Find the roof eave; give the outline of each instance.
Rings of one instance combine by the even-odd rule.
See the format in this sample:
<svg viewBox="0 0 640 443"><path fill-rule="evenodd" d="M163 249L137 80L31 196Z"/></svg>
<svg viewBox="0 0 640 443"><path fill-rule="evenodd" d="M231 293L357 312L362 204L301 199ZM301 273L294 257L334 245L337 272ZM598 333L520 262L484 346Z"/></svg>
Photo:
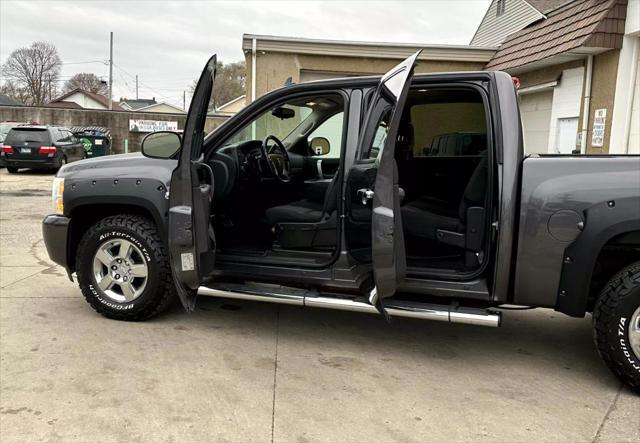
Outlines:
<svg viewBox="0 0 640 443"><path fill-rule="evenodd" d="M498 48L492 47L457 45L434 45L374 42L361 42L334 40L323 40L263 35L243 34L243 50L251 52L253 39L256 39L256 51L305 54L314 55L328 55L350 57L369 57L393 59L403 59L419 49L424 49L418 58L422 60L476 62L485 63L489 61Z"/></svg>

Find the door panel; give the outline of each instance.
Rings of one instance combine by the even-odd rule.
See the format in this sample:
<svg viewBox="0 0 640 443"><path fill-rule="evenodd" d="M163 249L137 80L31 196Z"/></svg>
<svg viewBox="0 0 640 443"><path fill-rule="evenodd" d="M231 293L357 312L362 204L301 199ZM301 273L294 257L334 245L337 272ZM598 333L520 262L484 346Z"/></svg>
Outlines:
<svg viewBox="0 0 640 443"><path fill-rule="evenodd" d="M399 126L419 50L382 77L373 97L364 122L358 147L359 158L350 173L347 205L350 209L347 223L357 231L360 224L370 216L371 224L371 256L373 268L374 287L368 301L384 313L382 300L394 295L399 282L403 280L406 270L406 263L400 206L400 194L398 180L398 173L394 155ZM357 209L358 204L362 207L371 209Z"/></svg>
<svg viewBox="0 0 640 443"><path fill-rule="evenodd" d="M209 166L200 162L204 137L204 126L208 107L212 91L216 68L216 55L208 61L197 84L186 121L178 165L172 175L169 200L169 244L172 271L180 300L187 311L191 312L195 308L196 291L205 276L213 269L215 253L215 239L209 223L212 194L213 175Z"/></svg>

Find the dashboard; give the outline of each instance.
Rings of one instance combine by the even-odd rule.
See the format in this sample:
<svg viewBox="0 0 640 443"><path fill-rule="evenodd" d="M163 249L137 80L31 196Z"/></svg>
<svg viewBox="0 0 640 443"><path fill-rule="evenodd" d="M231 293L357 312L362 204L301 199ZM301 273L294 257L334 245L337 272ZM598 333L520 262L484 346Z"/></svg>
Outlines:
<svg viewBox="0 0 640 443"><path fill-rule="evenodd" d="M250 140L233 145L225 146L217 150L206 162L212 167L214 175L214 197L219 199L228 196L236 185L242 182L248 183L253 182L257 183L264 180L273 180L262 155L262 140ZM289 152L289 156L291 168L291 174L294 178L300 176L303 172L304 161L305 157L295 153Z"/></svg>

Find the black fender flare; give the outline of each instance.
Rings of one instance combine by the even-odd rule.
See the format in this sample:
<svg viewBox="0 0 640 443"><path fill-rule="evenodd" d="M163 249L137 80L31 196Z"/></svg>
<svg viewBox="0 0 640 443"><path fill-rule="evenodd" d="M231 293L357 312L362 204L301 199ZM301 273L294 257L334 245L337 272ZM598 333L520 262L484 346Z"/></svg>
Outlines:
<svg viewBox="0 0 640 443"><path fill-rule="evenodd" d="M167 241L168 201L166 197L167 189L161 181L156 179L118 178L117 179L71 180L65 186L64 196L65 214L70 217L69 243L76 236L75 231L82 216L82 212L86 210L98 212L105 204L114 207L122 207L122 211L126 213L127 207L137 207L149 214L157 226L163 241ZM67 263L73 263L72 250L72 244L67 244Z"/></svg>
<svg viewBox="0 0 640 443"><path fill-rule="evenodd" d="M621 234L634 231L640 231L640 195L618 199L608 200L587 208L584 212L585 227L579 237L565 249L556 305L555 310L574 317L583 317L586 312L592 276L598 256L603 247L613 238Z"/></svg>

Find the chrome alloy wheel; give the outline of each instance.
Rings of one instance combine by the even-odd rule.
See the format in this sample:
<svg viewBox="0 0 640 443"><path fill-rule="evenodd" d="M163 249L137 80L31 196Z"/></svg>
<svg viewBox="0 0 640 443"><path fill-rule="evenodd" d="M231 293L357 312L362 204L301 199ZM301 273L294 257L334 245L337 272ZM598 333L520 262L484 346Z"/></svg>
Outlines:
<svg viewBox="0 0 640 443"><path fill-rule="evenodd" d="M148 266L140 249L128 240L120 239L111 239L104 242L98 247L93 259L93 271L96 284L106 296L118 303L126 303L137 299L145 289L148 278Z"/></svg>
<svg viewBox="0 0 640 443"><path fill-rule="evenodd" d="M636 357L636 358L640 359L640 307L638 307L633 314L630 322L628 328L628 335L631 348Z"/></svg>

